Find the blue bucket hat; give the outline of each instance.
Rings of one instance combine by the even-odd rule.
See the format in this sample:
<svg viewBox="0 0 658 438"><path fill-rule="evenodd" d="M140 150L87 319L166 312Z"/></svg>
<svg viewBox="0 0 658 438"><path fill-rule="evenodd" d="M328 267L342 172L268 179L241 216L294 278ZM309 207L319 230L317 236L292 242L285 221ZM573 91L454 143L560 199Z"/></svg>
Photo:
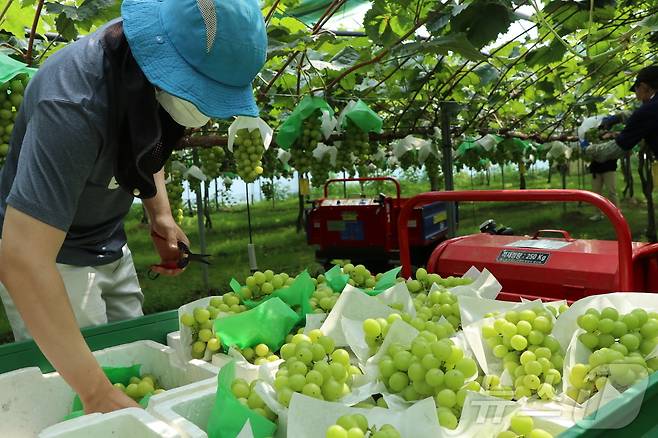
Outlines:
<svg viewBox="0 0 658 438"><path fill-rule="evenodd" d="M264 20L257 0L124 0L122 7L123 26L132 54L150 82L164 91L194 104L201 112L210 117L226 119L235 116L259 116L253 93L252 82L265 63L267 46L267 37Z"/></svg>

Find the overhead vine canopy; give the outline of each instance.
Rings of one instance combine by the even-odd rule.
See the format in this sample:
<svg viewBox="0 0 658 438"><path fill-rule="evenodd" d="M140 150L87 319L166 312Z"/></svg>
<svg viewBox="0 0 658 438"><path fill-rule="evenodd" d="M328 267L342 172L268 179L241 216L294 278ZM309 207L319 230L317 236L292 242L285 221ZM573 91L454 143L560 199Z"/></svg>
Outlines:
<svg viewBox="0 0 658 438"><path fill-rule="evenodd" d="M324 96L337 109L356 97L363 99L384 118L385 130L404 133L438 125L442 101L454 101L460 105L455 123L457 134L518 131L546 135L572 132L583 116L619 110L633 100L629 88L634 72L645 65L657 62L655 49L658 42L658 0L633 1L627 0L539 1L479 0L449 1L427 0L377 0L370 2L354 0L266 0L263 11L268 20L270 44L268 61L254 86L265 117L275 127L304 95ZM3 50L37 64L63 45L60 40L72 40L118 14L120 1L112 0L73 0L54 2L39 0L4 0L0 9ZM371 4L363 23L363 33L330 32L326 27L330 18L365 4ZM31 29L38 38L30 38Z"/></svg>

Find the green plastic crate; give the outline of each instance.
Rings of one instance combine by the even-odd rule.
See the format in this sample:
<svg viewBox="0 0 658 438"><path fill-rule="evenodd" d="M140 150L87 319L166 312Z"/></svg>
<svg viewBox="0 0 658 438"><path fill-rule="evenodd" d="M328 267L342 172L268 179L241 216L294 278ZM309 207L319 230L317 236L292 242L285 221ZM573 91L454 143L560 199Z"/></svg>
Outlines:
<svg viewBox="0 0 658 438"><path fill-rule="evenodd" d="M586 438L603 437L608 438L621 437L625 438L658 437L658 373L653 373L649 378L649 383L639 383L625 391L621 396L605 405L595 413L581 421L576 425L559 435L559 438Z"/></svg>
<svg viewBox="0 0 658 438"><path fill-rule="evenodd" d="M83 329L82 333L92 351L103 349L140 340L152 340L166 345L167 334L179 330L177 309L172 311L153 314L130 320L112 323L105 325ZM44 373L53 371L53 367L45 358L33 340L0 346L0 374L22 368L38 366Z"/></svg>

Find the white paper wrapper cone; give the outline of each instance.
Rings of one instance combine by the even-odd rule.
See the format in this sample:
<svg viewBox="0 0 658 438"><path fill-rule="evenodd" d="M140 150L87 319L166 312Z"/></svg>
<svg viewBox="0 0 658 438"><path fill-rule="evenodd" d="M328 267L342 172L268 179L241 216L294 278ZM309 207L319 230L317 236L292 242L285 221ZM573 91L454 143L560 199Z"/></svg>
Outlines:
<svg viewBox="0 0 658 438"><path fill-rule="evenodd" d="M192 329L180 323L181 316L184 314L193 314L194 309L198 307L206 308L209 304L212 298L217 298L212 296L210 297L206 297L186 304L178 308L178 315L180 335L180 344L183 350L177 351L179 358L185 363L192 359L191 352L191 346L193 342L192 333ZM212 356L212 353L206 350L203 360L210 361ZM232 314L226 313L219 313L217 317L218 318L229 316Z"/></svg>
<svg viewBox="0 0 658 438"><path fill-rule="evenodd" d="M346 318L341 318L341 326L346 340L350 350L354 353L360 365L364 365L370 356L370 349L365 340L365 334L363 330L363 321Z"/></svg>
<svg viewBox="0 0 658 438"><path fill-rule="evenodd" d="M321 327L322 332L326 335L334 339L336 347L340 347L347 346L347 341L342 331L341 318L346 318L362 321L369 318L386 318L389 314L397 312L374 297L369 296L362 291L351 286L347 285L343 291Z"/></svg>
<svg viewBox="0 0 658 438"><path fill-rule="evenodd" d="M296 393L292 398L288 420L288 438L314 437L320 438L324 437L328 428L335 423L340 416L351 414L362 414L366 416L370 425L380 427L385 424L390 424L398 430L403 438L440 438L444 436L438 422L436 415L436 406L433 399L429 398L419 402L405 410L398 410L384 409L376 407L371 409L351 408L341 404L317 400Z"/></svg>
<svg viewBox="0 0 658 438"><path fill-rule="evenodd" d="M325 139L328 140L334 132L338 124L338 120L327 111L325 110L321 110L321 130Z"/></svg>
<svg viewBox="0 0 658 438"><path fill-rule="evenodd" d="M338 150L335 146L328 146L323 143L318 143L318 144L312 153L313 157L318 161L322 161L327 154L328 154L331 166L335 166L336 162L336 158Z"/></svg>
<svg viewBox="0 0 658 438"><path fill-rule="evenodd" d="M279 149L278 153L277 154L277 159L283 163L285 165L287 165L291 158L291 153L283 149Z"/></svg>
<svg viewBox="0 0 658 438"><path fill-rule="evenodd" d="M388 306L395 304L403 304L403 312L409 313L412 317L416 317L416 312L411 295L408 290L405 282L400 282L395 284L395 285L376 296L377 299Z"/></svg>
<svg viewBox="0 0 658 438"><path fill-rule="evenodd" d="M337 125L336 129L338 133L342 132L342 129L346 116L352 109L357 103L356 101L352 100L350 100L343 109L338 116L337 121Z"/></svg>
<svg viewBox="0 0 658 438"><path fill-rule="evenodd" d="M312 313L306 315L306 323L304 329L304 334L308 334L311 330L320 329L322 325L327 318L328 314L318 314Z"/></svg>
<svg viewBox="0 0 658 438"><path fill-rule="evenodd" d="M511 417L520 409L521 405L517 403L479 393L468 391L467 393L458 427L454 430L449 430L442 427L443 436L465 438L473 438L496 437L501 431L506 430L509 425Z"/></svg>
<svg viewBox="0 0 658 438"><path fill-rule="evenodd" d="M269 380L273 380L275 374L283 360L279 360L272 362L268 362L261 365L256 365L249 363L239 351L231 347L226 355L222 353L213 355L212 360L212 364L220 368L233 360L235 363L235 378L241 378L250 383L254 380L258 379Z"/></svg>
<svg viewBox="0 0 658 438"><path fill-rule="evenodd" d="M531 310L544 307L542 300L529 301L522 303L512 303L495 300L488 300L476 298L465 297L460 299L460 312L462 316L462 322L464 335L469 345L481 368L485 374L492 374L500 376L504 369L502 360L495 357L482 336L482 327L489 325L493 325L495 318L483 318L484 314L497 311L501 313L511 310L519 311L526 310ZM553 314L548 311L550 318L554 319ZM465 319L468 321L475 321L465 325Z"/></svg>
<svg viewBox="0 0 658 438"><path fill-rule="evenodd" d="M391 344L399 344L406 348L410 348L413 340L419 335L419 331L402 320L396 320L390 327L386 337L376 354L369 358L366 363L364 371L364 374L368 379L373 380L377 379L379 375L379 371L378 364L381 359L386 353Z"/></svg>
<svg viewBox="0 0 658 438"><path fill-rule="evenodd" d="M247 117L243 116L239 116L230 126L228 130L228 148L230 152L233 152L233 147L237 131L248 128L249 132L256 130L256 129L260 131L265 150L269 149L273 136L273 130L265 121L260 118Z"/></svg>
<svg viewBox="0 0 658 438"><path fill-rule="evenodd" d="M575 332L580 330L577 324L577 317L585 313L590 308L601 310L606 307L611 307L616 308L620 315L628 313L637 308L641 308L648 312L658 312L658 295L649 293L620 292L601 295L595 295L576 301L568 310L561 314L554 328L553 334L564 347L568 345L572 336Z"/></svg>

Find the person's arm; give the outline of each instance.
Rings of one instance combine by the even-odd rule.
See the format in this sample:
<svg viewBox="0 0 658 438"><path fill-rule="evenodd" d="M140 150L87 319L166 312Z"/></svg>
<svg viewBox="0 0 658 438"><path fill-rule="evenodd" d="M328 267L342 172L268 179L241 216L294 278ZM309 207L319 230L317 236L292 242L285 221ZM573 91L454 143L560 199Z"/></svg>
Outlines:
<svg viewBox="0 0 658 438"><path fill-rule="evenodd" d="M151 226L151 231L164 238L153 237L154 244L163 262L177 262L179 257L178 241L182 241L189 246L189 240L185 234L176 223L172 215L170 205L167 194L164 174L164 170L154 174L154 179L157 190L157 193L155 197L143 201ZM152 267L152 271L165 275L173 276L178 275L183 271L179 269L166 269L158 267Z"/></svg>
<svg viewBox="0 0 658 438"><path fill-rule="evenodd" d="M615 139L617 145L624 150L629 150L633 148L655 128L655 116L652 117L651 113L643 108L640 108L634 112L628 120L623 130Z"/></svg>
<svg viewBox="0 0 658 438"><path fill-rule="evenodd" d="M136 403L111 384L95 359L80 332L61 277L56 267L56 258L66 233L8 206L5 217L0 248L0 279L8 291L29 331L45 356L80 397L86 413L99 412L103 413L129 407L139 407Z"/></svg>

